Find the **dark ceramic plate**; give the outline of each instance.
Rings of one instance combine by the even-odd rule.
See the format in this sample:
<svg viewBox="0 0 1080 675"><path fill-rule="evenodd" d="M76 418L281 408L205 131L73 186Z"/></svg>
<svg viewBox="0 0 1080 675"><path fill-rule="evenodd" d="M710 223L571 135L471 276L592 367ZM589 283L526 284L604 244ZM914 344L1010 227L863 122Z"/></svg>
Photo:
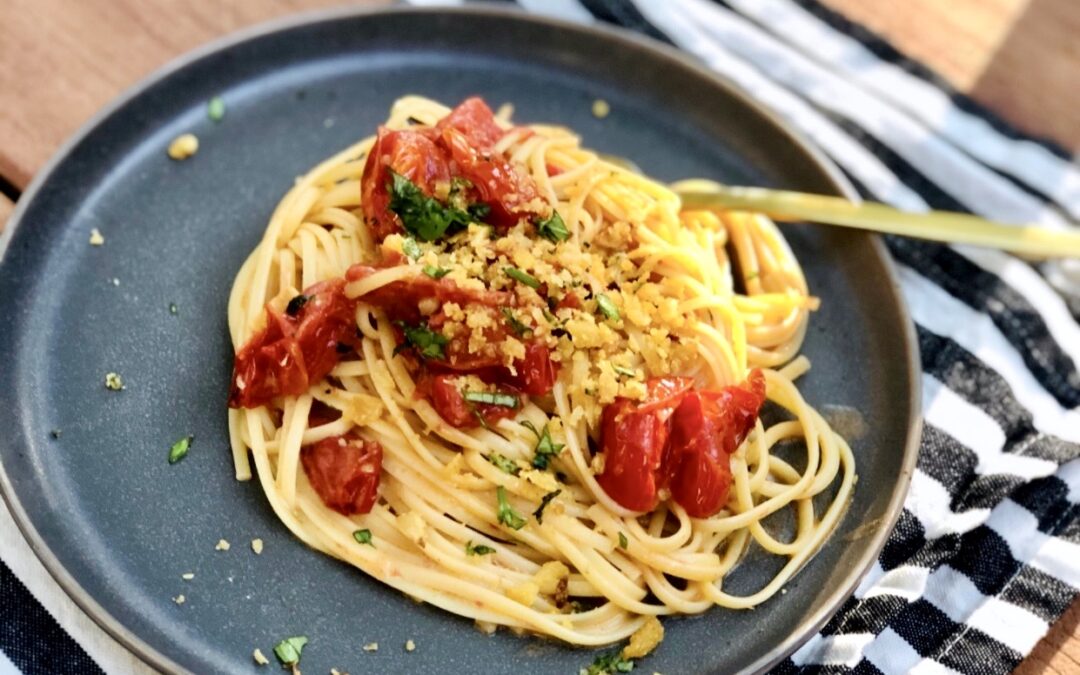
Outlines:
<svg viewBox="0 0 1080 675"><path fill-rule="evenodd" d="M300 633L312 638L302 658L305 672L326 673L331 666L352 672L575 672L595 655L539 639L480 635L471 622L419 604L300 544L279 524L256 484L233 481L224 401L232 358L226 328L226 299L235 271L258 240L276 202L297 176L331 153L372 132L396 97L415 92L453 103L472 93L515 105L517 120L565 123L581 133L587 146L628 157L660 180L702 175L738 184L779 186L834 194L848 191L835 169L742 94L666 48L623 33L568 25L501 11L398 11L314 15L249 32L193 54L147 81L99 116L62 150L24 196L4 235L0 273L0 488L34 549L70 595L109 632L152 665L166 671L253 672L252 650ZM810 402L852 407L866 420L866 433L853 442L860 478L854 500L838 531L782 594L753 611L710 610L704 616L667 620L667 639L641 668L670 674L763 669L792 651L834 612L870 566L897 516L914 459L918 431L916 362L912 331L886 253L877 238L833 229L791 225L784 229L823 305L812 321L804 349L816 366L801 385ZM726 588L753 590L773 566L751 559L737 569ZM173 137L191 130L202 140L198 155L179 164L164 152ZM170 443L189 433L197 437L188 458L173 467L165 462ZM223 122L208 121L205 102L220 93L228 106ZM109 371L121 373L127 389L108 392L102 382ZM611 103L611 116L598 121L589 110L597 97ZM105 246L88 245L91 227L103 231ZM260 557L248 545L257 536L266 542ZM220 537L233 543L229 552L214 551ZM362 653L360 645L376 641L378 653ZM402 649L407 638L419 645L413 654Z"/></svg>

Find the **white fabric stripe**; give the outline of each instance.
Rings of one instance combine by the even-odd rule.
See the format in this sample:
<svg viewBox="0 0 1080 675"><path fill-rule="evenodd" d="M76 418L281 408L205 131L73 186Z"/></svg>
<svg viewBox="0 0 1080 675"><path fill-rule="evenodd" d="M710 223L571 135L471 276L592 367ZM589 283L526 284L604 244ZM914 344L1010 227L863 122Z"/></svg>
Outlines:
<svg viewBox="0 0 1080 675"><path fill-rule="evenodd" d="M1057 472L1057 477L1064 481L1069 488L1068 499L1075 503L1080 503L1080 460L1073 460L1063 465Z"/></svg>
<svg viewBox="0 0 1080 675"><path fill-rule="evenodd" d="M923 596L927 589L927 584L930 573L926 568L910 565L904 565L883 573L872 588L866 591L861 597L868 598L885 595L898 596L910 602L914 601Z"/></svg>
<svg viewBox="0 0 1080 675"><path fill-rule="evenodd" d="M948 565L942 565L930 575L924 598L955 622L977 628L992 638L1023 654L1027 653L1050 627L1046 622L1028 611L992 596L985 596L968 577Z"/></svg>
<svg viewBox="0 0 1080 675"><path fill-rule="evenodd" d="M980 474L1012 474L1028 480L1049 476L1057 470L1058 466L1055 462L1039 458L1004 452L1005 435L998 423L981 409L965 400L932 376L923 374L923 416L928 423L944 432L974 452L978 461L974 471Z"/></svg>
<svg viewBox="0 0 1080 675"><path fill-rule="evenodd" d="M1030 302L1044 320L1051 335L1063 351L1080 367L1080 325L1072 316L1062 297L1050 286L1042 276L1028 265L1015 257L996 250L958 245L956 251L985 270L995 275Z"/></svg>
<svg viewBox="0 0 1080 675"><path fill-rule="evenodd" d="M1038 222L1048 226L1063 228L1067 225L1056 212L1009 181L964 154L913 119L879 101L835 74L807 60L793 50L738 15L706 0L670 0L670 4L689 15L688 19L702 26L707 39L727 46L781 84L802 95L815 104L853 121L918 169L930 180L974 211L986 216L1019 223Z"/></svg>
<svg viewBox="0 0 1080 675"><path fill-rule="evenodd" d="M0 652L0 675L20 675L19 671L15 666L1 650Z"/></svg>
<svg viewBox="0 0 1080 675"><path fill-rule="evenodd" d="M932 332L951 338L1001 375L1009 385L1018 401L1032 413L1035 426L1041 431L1075 442L1080 442L1080 411L1064 409L1037 381L1025 365L1020 355L1003 336L988 316L974 310L907 266L898 264L902 289L914 320Z"/></svg>
<svg viewBox="0 0 1080 675"><path fill-rule="evenodd" d="M790 657L793 663L797 666L812 664L854 666L861 660L864 649L877 637L871 633L848 634L824 636L819 633L814 636Z"/></svg>
<svg viewBox="0 0 1080 675"><path fill-rule="evenodd" d="M846 81L853 83L917 119L981 162L1019 178L1057 202L1075 217L1080 218L1080 173L1076 166L1037 144L1026 140L1015 140L999 133L985 120L959 109L942 90L897 66L879 58L855 39L836 30L789 0L726 0L739 11L752 18L763 28L779 36L785 43L797 47L804 56L843 76Z"/></svg>
<svg viewBox="0 0 1080 675"><path fill-rule="evenodd" d="M515 0L531 13L550 16L581 23L591 23L595 21L591 13L575 0Z"/></svg>
<svg viewBox="0 0 1080 675"><path fill-rule="evenodd" d="M672 39L678 46L700 58L711 68L734 82L760 102L780 114L792 125L812 140L843 168L856 177L878 198L900 208L916 211L926 210L926 204L915 192L898 180L878 158L797 96L774 83L720 45L702 35L698 27L676 11L669 11L664 4L642 0L634 0L634 4L649 21Z"/></svg>
<svg viewBox="0 0 1080 675"><path fill-rule="evenodd" d="M922 659L922 660L910 669L908 675L954 675L956 671L945 666L930 658Z"/></svg>
<svg viewBox="0 0 1080 675"><path fill-rule="evenodd" d="M880 671L885 675L906 675L922 659L915 649L891 628L887 627L878 636L875 640L868 645L864 652L864 657Z"/></svg>
<svg viewBox="0 0 1080 675"><path fill-rule="evenodd" d="M4 502L0 499L0 550L4 561L16 576L68 634L108 673L128 673L132 675L150 675L154 672L108 635L95 623L63 592L32 551L15 524Z"/></svg>
<svg viewBox="0 0 1080 675"><path fill-rule="evenodd" d="M857 598L862 598L868 593L872 593L876 586L885 574L885 572L879 560L876 560L873 565L860 582L853 594Z"/></svg>
<svg viewBox="0 0 1080 675"><path fill-rule="evenodd" d="M927 539L933 539L948 534L961 534L972 530L985 522L990 513L990 509L982 508L970 509L959 513L953 512L950 507L952 496L946 488L937 480L917 468L913 474L905 506L922 524Z"/></svg>
<svg viewBox="0 0 1080 675"><path fill-rule="evenodd" d="M1014 557L1019 561L1053 576L1074 587L1080 587L1080 545L1047 535L1037 530L1038 522L1034 515L1012 500L1005 500L994 508L986 524L1006 541Z"/></svg>

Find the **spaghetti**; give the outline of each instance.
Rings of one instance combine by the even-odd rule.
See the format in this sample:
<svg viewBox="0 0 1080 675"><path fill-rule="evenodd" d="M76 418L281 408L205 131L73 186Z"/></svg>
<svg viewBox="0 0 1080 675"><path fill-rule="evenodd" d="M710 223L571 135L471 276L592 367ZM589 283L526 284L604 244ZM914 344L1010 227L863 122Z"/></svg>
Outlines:
<svg viewBox="0 0 1080 675"><path fill-rule="evenodd" d="M237 274L227 310L237 358L228 419L237 480L251 479L250 456L270 505L300 540L417 599L493 627L540 633L579 645L604 645L658 627L652 617L756 606L777 592L833 531L854 488L854 461L848 445L801 396L793 381L810 368L798 351L817 300L809 295L799 264L774 224L762 215L681 210L679 199L662 185L602 160L565 129L543 125L515 126L474 98L454 109L411 95L396 102L384 128L312 169L281 199L261 241ZM787 561L770 583L746 597L724 591L724 578L753 543ZM794 515L795 533L787 542L772 535L762 520L785 509ZM766 428L756 414L765 395L787 418ZM806 449L801 471L775 452L785 442ZM814 496L831 493L826 509L815 509Z"/></svg>

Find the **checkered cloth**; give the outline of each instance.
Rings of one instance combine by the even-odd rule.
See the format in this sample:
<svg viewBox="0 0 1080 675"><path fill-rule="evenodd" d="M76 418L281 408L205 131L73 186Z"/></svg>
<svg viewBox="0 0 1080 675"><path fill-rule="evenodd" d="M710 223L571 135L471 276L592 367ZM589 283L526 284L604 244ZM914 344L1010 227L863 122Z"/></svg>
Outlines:
<svg viewBox="0 0 1080 675"><path fill-rule="evenodd" d="M1033 265L999 252L889 238L886 243L898 263L903 290L916 323L923 360L924 435L917 468L900 521L870 574L824 629L778 667L777 672L827 671L869 673L943 672L1006 673L1015 667L1077 596L1080 580L1080 261ZM641 32L684 49L773 109L830 155L865 196L913 211L937 208L970 212L1001 220L1061 227L1080 216L1080 170L1068 153L1050 143L1022 135L863 28L808 0L517 0L525 9L584 22L607 22ZM66 618L61 629L5 565L0 563L0 650L0 674L15 665L24 673L99 672L69 632L87 646L86 626ZM107 670L124 670L117 647L94 647L94 656ZM37 584L36 595L55 608L59 591ZM461 4L439 0L413 0L415 4Z"/></svg>

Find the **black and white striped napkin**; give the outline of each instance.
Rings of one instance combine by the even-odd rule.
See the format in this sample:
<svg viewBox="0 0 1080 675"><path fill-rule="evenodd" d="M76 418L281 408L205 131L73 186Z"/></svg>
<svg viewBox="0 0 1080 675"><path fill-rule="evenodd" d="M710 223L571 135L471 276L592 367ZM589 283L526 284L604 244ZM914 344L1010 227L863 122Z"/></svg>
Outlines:
<svg viewBox="0 0 1080 675"><path fill-rule="evenodd" d="M777 668L777 672L940 673L1009 673L1080 593L1080 261L1035 266L999 252L887 238L917 329L923 357L924 434L918 465L901 519L871 573L822 631ZM527 10L585 22L608 22L647 34L683 49L746 90L819 145L867 197L910 210L933 208L967 211L1001 220L1063 227L1080 216L1080 166L1060 146L1024 136L868 31L810 0L516 0ZM8 515L0 511L0 554L34 589L33 596L5 564L0 564L0 673L100 672L81 645L108 671L127 671L132 662L116 645L102 645L90 622L68 615L70 603L25 558L30 550L15 545ZM412 0L412 4L462 4L451 0ZM61 619L55 622L34 596Z"/></svg>

